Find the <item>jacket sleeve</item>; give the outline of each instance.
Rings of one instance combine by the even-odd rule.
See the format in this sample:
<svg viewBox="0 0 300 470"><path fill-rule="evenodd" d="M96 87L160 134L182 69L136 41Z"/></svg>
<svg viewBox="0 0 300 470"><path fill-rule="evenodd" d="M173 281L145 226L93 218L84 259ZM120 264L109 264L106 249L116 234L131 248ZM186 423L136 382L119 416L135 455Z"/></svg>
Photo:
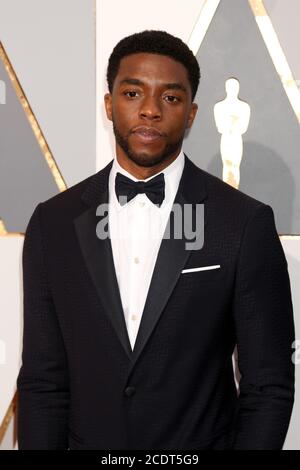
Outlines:
<svg viewBox="0 0 300 470"><path fill-rule="evenodd" d="M44 253L41 225L41 214L42 202L36 207L29 221L25 236L22 255L23 277L23 290L24 324L22 364L17 381L19 401L18 418L18 438L19 450L36 449L67 449L67 426L69 399L67 362L61 333L47 276Z"/></svg>
<svg viewBox="0 0 300 470"><path fill-rule="evenodd" d="M283 447L294 403L294 376L295 370L292 358L292 344L295 338L293 311L287 261L276 229L273 211L270 206L263 204L258 207L245 228L238 261L234 301L234 317L236 333L239 371L241 375L238 404L234 434L233 448L237 450L279 450Z"/></svg>

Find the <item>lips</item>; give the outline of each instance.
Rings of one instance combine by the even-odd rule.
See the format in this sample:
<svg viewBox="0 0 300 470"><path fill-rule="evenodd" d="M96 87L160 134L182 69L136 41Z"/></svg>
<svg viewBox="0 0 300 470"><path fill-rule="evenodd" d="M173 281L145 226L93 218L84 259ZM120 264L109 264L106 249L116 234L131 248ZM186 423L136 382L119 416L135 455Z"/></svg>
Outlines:
<svg viewBox="0 0 300 470"><path fill-rule="evenodd" d="M162 137L162 133L157 129L153 127L139 126L133 130L133 134L135 135L141 140L145 142L152 142Z"/></svg>

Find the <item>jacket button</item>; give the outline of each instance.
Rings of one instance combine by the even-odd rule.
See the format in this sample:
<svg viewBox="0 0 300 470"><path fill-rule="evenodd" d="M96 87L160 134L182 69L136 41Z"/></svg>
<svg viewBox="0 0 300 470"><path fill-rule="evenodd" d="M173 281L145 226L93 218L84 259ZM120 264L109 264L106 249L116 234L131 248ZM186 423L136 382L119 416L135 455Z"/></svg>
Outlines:
<svg viewBox="0 0 300 470"><path fill-rule="evenodd" d="M128 397L132 396L135 392L135 387L130 386L126 388L125 391L125 395Z"/></svg>

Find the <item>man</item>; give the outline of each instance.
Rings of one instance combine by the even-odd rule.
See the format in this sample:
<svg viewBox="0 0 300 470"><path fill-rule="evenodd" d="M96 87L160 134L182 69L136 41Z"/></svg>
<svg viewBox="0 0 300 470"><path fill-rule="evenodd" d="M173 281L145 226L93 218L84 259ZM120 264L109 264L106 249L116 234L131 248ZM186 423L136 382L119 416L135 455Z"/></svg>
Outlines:
<svg viewBox="0 0 300 470"><path fill-rule="evenodd" d="M271 207L244 194L195 166L181 149L186 129L191 127L198 107L193 101L200 77L199 66L193 54L181 40L161 31L145 31L125 38L116 45L109 60L107 75L109 91L105 96L106 116L112 121L116 140L115 158L102 170L64 192L37 205L28 225L23 250L24 289L24 338L23 363L18 379L19 401L19 445L21 449L282 449L287 431L294 400L294 367L291 360L294 325L287 263L276 230ZM204 244L188 244L187 232L166 234L176 217L188 214L179 227L190 223L204 204ZM236 344L241 376L239 395L236 389L231 357ZM172 212L175 206L192 210ZM154 223L156 230L150 233Z"/></svg>

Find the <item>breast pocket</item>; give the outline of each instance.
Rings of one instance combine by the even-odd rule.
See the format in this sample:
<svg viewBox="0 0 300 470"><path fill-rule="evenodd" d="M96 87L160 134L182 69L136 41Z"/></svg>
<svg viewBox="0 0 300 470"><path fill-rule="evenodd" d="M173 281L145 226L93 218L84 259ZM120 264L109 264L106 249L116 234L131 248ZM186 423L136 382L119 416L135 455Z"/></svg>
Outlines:
<svg viewBox="0 0 300 470"><path fill-rule="evenodd" d="M185 280L192 281L203 282L223 279L225 277L226 271L224 266L220 264L211 264L207 265L200 265L192 267L185 268L181 271L181 275L182 279L187 279Z"/></svg>

